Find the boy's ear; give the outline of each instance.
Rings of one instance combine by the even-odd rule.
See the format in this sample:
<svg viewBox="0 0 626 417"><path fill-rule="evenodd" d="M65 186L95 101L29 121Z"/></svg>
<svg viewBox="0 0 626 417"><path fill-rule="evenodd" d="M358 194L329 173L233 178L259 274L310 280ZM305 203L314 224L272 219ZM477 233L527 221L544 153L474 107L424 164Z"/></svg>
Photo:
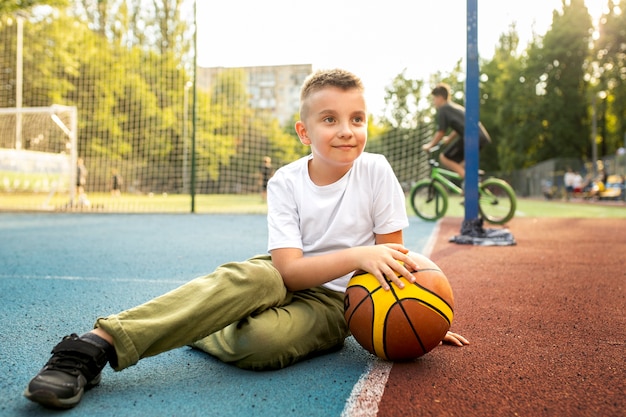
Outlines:
<svg viewBox="0 0 626 417"><path fill-rule="evenodd" d="M298 121L295 125L295 129L302 144L306 145L310 145L311 141L308 136L307 130L303 122L302 121Z"/></svg>

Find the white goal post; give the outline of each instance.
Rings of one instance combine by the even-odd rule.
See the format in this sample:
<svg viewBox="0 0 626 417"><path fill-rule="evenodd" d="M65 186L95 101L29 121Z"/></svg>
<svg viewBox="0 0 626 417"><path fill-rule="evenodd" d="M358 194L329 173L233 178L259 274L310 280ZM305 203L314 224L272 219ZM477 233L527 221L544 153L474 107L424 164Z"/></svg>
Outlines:
<svg viewBox="0 0 626 417"><path fill-rule="evenodd" d="M44 107L0 108L0 193L36 194L45 193L47 197L42 204L46 208L55 193L68 194L70 202L74 198L77 172L77 110L75 106L52 105Z"/></svg>

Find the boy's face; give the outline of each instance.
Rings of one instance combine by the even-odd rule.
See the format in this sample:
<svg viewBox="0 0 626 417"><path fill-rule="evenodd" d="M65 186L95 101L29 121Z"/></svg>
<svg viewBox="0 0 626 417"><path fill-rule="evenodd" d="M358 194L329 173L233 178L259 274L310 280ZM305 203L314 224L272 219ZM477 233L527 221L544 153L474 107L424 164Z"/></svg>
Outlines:
<svg viewBox="0 0 626 417"><path fill-rule="evenodd" d="M315 168L319 173L323 170L329 174L334 173L342 175L349 170L353 163L363 151L367 140L367 113L365 100L362 92L356 89L344 90L334 87L328 87L315 92L308 96L303 104L302 120L296 123L296 130L302 143L310 146L313 154L313 160L311 168Z"/></svg>
<svg viewBox="0 0 626 417"><path fill-rule="evenodd" d="M432 95L432 99L433 105L437 108L438 108L444 105L447 101L445 98L439 95Z"/></svg>

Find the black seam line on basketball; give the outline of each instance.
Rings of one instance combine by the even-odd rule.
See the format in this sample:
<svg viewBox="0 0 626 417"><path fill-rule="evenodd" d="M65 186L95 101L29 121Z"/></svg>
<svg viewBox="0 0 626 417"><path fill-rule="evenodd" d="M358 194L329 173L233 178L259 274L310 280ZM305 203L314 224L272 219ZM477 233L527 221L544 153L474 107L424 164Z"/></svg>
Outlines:
<svg viewBox="0 0 626 417"><path fill-rule="evenodd" d="M364 303L366 299L372 299L372 293L377 291L380 287L376 288L371 294L369 291L366 287L362 286L357 286L364 289L368 292L368 296L362 299L357 303L349 317L347 318L346 322L349 328L353 316L358 309L362 303ZM371 332L371 337L370 344L371 345L375 352L374 338L374 334L375 333ZM372 308L373 308L372 314L373 312L373 316L375 316L375 307L373 304ZM345 306L345 301L344 304Z"/></svg>
<svg viewBox="0 0 626 417"><path fill-rule="evenodd" d="M448 306L454 314L454 308L448 303L441 296L416 282L412 283L412 284L417 286L421 289L429 293L435 297ZM437 308L419 299L413 298L409 298L416 300L421 303L430 307L437 312L446 319L446 320L451 326L451 323L443 312ZM399 302L400 298L396 292L394 286L390 286L390 290L397 302ZM440 270L432 268L428 269L423 269L420 271L436 271L441 272ZM380 285L376 290L372 291L371 294L381 289ZM390 279L386 281L391 282Z"/></svg>
<svg viewBox="0 0 626 417"><path fill-rule="evenodd" d="M390 290L396 300L394 305L398 304L400 308L408 323L411 323L410 327L420 346L423 352L427 352L419 334L418 334L413 327L413 324L409 317L403 304L394 287L390 285ZM387 353L387 348L386 337L383 337L383 349L386 357L390 357ZM385 330L386 328L386 324L389 316L385 316ZM411 298L405 298L402 300L409 299L413 299Z"/></svg>
<svg viewBox="0 0 626 417"><path fill-rule="evenodd" d="M430 308L436 312L447 321L450 326L451 322L445 314L445 313L433 305L424 301L420 299L412 298L404 298L407 299L411 299L417 301L417 302Z"/></svg>
<svg viewBox="0 0 626 417"><path fill-rule="evenodd" d="M450 326L451 322L448 318L445 313L435 306L421 299L413 297L407 297L402 300L413 300L417 302L430 308L436 312L447 321ZM436 294L432 293L434 295L441 301L449 307L451 307L443 299ZM454 312L452 308L450 308L451 311L454 315ZM402 307L403 311L405 311L403 307ZM402 303L398 303L401 305L402 306Z"/></svg>
<svg viewBox="0 0 626 417"><path fill-rule="evenodd" d="M398 300L397 304L400 308L408 323L410 323L410 327L412 332L419 343L423 353L427 352L426 351L425 347L419 335L413 327L413 323L410 318L405 309L403 304ZM387 353L387 338L383 336L383 349L386 357L390 357ZM386 325L389 318L388 314L385 318L385 324L384 328L386 329ZM403 300L409 299L408 297Z"/></svg>
<svg viewBox="0 0 626 417"><path fill-rule="evenodd" d="M425 287L421 285L416 282L412 283L412 284L417 286L423 290L431 294L442 301L445 304L449 307L452 312L454 312L454 310L452 306L448 303L441 296Z"/></svg>
<svg viewBox="0 0 626 417"><path fill-rule="evenodd" d="M348 325L348 327L354 314L365 300L369 298L370 299L372 298L372 294L379 290L381 288L380 286L370 293L368 288L364 286L360 285L352 287L354 288L358 287L364 289L368 294L368 296L362 299L357 303L349 317L346 321ZM344 304L345 306L345 302L344 300Z"/></svg>

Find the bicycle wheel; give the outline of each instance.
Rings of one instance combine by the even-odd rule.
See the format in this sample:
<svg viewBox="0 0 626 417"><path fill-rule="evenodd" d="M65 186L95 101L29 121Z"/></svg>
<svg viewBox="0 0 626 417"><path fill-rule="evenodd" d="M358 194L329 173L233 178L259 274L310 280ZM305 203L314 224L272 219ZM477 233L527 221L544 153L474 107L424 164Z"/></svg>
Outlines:
<svg viewBox="0 0 626 417"><path fill-rule="evenodd" d="M479 208L483 218L488 222L494 224L504 224L513 218L516 210L516 197L514 191L510 185L501 179L493 178L488 178L480 184Z"/></svg>
<svg viewBox="0 0 626 417"><path fill-rule="evenodd" d="M416 215L422 219L428 221L434 221L439 219L445 215L448 205L448 196L443 186L437 182L428 179L424 179L417 182L413 187L410 194L410 203Z"/></svg>

